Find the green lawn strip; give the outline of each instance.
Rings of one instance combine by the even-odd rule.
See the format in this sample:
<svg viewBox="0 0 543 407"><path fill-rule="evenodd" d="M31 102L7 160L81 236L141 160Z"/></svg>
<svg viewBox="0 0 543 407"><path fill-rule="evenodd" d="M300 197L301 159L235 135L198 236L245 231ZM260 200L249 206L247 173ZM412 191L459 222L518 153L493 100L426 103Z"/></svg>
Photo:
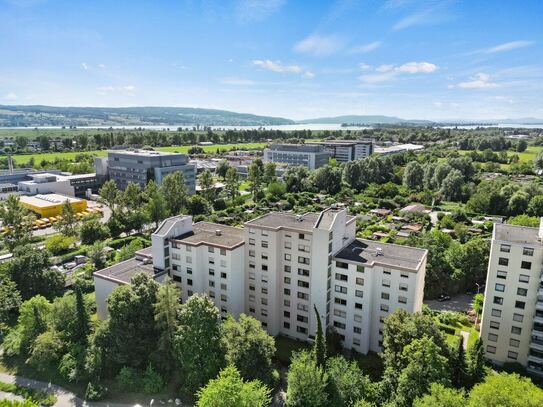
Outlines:
<svg viewBox="0 0 543 407"><path fill-rule="evenodd" d="M31 388L3 382L0 382L0 391L12 393L19 396L23 397L25 399L29 399L41 405L46 406L50 406L54 405L57 401L57 397L53 394L45 392L46 391L36 390Z"/></svg>

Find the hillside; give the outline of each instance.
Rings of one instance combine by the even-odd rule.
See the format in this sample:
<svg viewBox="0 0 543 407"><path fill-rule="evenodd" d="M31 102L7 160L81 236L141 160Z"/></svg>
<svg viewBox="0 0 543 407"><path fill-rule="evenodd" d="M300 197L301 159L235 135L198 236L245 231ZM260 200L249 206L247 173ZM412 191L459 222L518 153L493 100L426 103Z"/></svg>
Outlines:
<svg viewBox="0 0 543 407"><path fill-rule="evenodd" d="M317 118L299 121L299 123L310 124L314 123L323 124L364 124L366 125L383 124L399 125L400 124L431 124L431 121L419 120L407 120L392 116L376 115L345 115L341 116Z"/></svg>
<svg viewBox="0 0 543 407"><path fill-rule="evenodd" d="M16 106L0 105L0 127L69 126L139 126L152 125L185 126L199 125L210 126L237 126L241 125L252 126L291 124L295 122L288 119L233 112L223 110L192 108L162 107L136 107L118 108L96 107L57 107L36 105L32 106Z"/></svg>

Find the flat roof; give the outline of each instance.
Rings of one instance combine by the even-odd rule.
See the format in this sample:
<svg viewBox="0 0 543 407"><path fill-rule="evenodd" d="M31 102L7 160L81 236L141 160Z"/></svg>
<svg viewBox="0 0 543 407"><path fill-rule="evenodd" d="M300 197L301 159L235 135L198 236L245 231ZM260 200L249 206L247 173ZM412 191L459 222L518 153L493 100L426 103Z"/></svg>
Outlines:
<svg viewBox="0 0 543 407"><path fill-rule="evenodd" d="M200 222L193 224L193 230L180 236L170 239L172 241L183 242L181 243L196 246L204 244L214 246L230 249L238 247L244 244L245 242L244 236L245 234L243 229L220 224L205 222Z"/></svg>
<svg viewBox="0 0 543 407"><path fill-rule="evenodd" d="M284 212L271 212L245 223L246 227L261 227L275 229L287 228L302 231L311 232L314 228L329 229L336 215L341 211L329 208L320 213L313 213L311 212L300 215ZM347 218L347 223L356 218L348 215ZM320 223L317 225L317 220Z"/></svg>
<svg viewBox="0 0 543 407"><path fill-rule="evenodd" d="M363 239L355 239L355 240L335 254L334 258L373 267L375 265L386 267L397 268L403 269L408 271L417 272L420 268L422 262L427 255L427 250L408 246L384 243Z"/></svg>
<svg viewBox="0 0 543 407"><path fill-rule="evenodd" d="M141 272L145 273L155 278L155 274L152 262L145 262L136 258L132 258L124 261L98 271L94 272L94 276L119 283L124 284L130 284L133 276Z"/></svg>
<svg viewBox="0 0 543 407"><path fill-rule="evenodd" d="M63 204L67 200L71 203L79 202L84 201L83 199L57 194L39 194L32 196L20 195L20 201L29 205L42 208L60 204Z"/></svg>
<svg viewBox="0 0 543 407"><path fill-rule="evenodd" d="M494 226L494 239L514 243L522 244L543 245L539 238L539 230L538 228L495 223Z"/></svg>
<svg viewBox="0 0 543 407"><path fill-rule="evenodd" d="M373 141L369 140L327 140L323 141L318 141L306 142L306 144L316 144L328 146L352 146L360 144L364 144L365 145L369 144L373 144Z"/></svg>
<svg viewBox="0 0 543 407"><path fill-rule="evenodd" d="M108 150L108 154L120 154L134 156L152 157L161 156L178 156L180 155L185 156L185 154L179 153L162 151L148 150Z"/></svg>

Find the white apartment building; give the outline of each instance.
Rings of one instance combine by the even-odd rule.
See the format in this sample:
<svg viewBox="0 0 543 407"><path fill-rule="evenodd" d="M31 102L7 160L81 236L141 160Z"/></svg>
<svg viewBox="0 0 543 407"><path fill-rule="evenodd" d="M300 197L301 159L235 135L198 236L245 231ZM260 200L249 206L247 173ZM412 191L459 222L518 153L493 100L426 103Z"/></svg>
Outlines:
<svg viewBox="0 0 543 407"><path fill-rule="evenodd" d="M264 149L263 156L263 161L286 165L289 166L304 166L311 170L316 169L328 164L331 154L324 149L324 146L315 144L271 144L268 148Z"/></svg>
<svg viewBox="0 0 543 407"><path fill-rule="evenodd" d="M402 308L409 312L421 311L422 304L427 251L411 247L386 244L355 238L356 218L348 215L345 209L329 208L319 213L296 214L273 212L245 223L244 229L203 222L192 224L191 216L178 216L165 220L152 236L153 273L161 276L167 272L181 289L183 302L194 293L206 293L214 302L224 316L229 313L237 317L242 313L256 317L271 335L285 335L301 340L313 340L317 326L314 307L318 309L324 327L334 326L344 341L344 346L364 353L381 350L383 319L397 308ZM95 279L108 274L104 270L95 273ZM97 292L97 299L106 298L107 294Z"/></svg>
<svg viewBox="0 0 543 407"><path fill-rule="evenodd" d="M490 254L485 292L485 298L481 326L481 336L485 344L485 355L491 362L499 365L509 362L517 362L526 367L529 372L543 375L543 223L542 217L540 229L495 223Z"/></svg>

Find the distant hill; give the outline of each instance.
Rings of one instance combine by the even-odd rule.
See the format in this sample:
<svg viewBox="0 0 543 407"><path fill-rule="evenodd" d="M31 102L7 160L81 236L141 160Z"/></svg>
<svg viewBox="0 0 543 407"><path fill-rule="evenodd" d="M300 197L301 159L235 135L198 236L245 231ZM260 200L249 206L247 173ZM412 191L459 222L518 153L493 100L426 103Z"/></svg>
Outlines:
<svg viewBox="0 0 543 407"><path fill-rule="evenodd" d="M57 107L36 105L32 106L18 106L0 105L0 127L6 127L23 126L27 127L46 126L141 126L149 125L184 126L200 125L205 126L255 126L292 124L295 122L288 119L233 112L223 110L192 108L164 107L136 107L118 108L96 107Z"/></svg>
<svg viewBox="0 0 543 407"><path fill-rule="evenodd" d="M376 115L342 115L344 116L327 117L298 121L298 123L307 124L362 124L366 125L385 124L397 125L406 124L418 124L422 125L431 124L434 122L423 120L407 120L392 116Z"/></svg>

